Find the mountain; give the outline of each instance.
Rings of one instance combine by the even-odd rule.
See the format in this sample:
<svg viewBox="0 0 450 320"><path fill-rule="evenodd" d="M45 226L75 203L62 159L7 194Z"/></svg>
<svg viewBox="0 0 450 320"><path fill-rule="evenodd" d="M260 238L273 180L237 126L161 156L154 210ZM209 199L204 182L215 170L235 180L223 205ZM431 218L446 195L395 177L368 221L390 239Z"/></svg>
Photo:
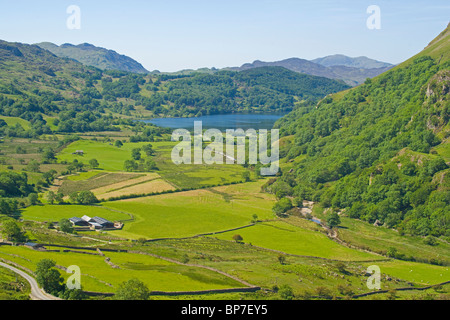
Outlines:
<svg viewBox="0 0 450 320"><path fill-rule="evenodd" d="M393 67L393 65L389 63L379 61L368 58L363 56L354 58L339 54L335 54L337 55L332 55L321 58L314 59L312 62L328 67L335 66L343 66L362 69L373 69L386 68Z"/></svg>
<svg viewBox="0 0 450 320"><path fill-rule="evenodd" d="M129 118L162 116L171 117L187 117L203 114L218 114L240 112L255 112L290 111L299 103L306 101L318 101L328 94L350 88L345 83L327 78L297 73L280 67L257 68L241 72L224 71L204 72L191 72L176 74L141 74L115 70L103 70L83 64L73 59L59 57L47 50L35 45L6 42L0 40L0 116L19 118L30 122L30 129L19 126L5 126L5 122L0 122L0 136L10 136L31 137L54 132L66 133L81 132L115 131L120 130L120 124L125 122Z"/></svg>
<svg viewBox="0 0 450 320"><path fill-rule="evenodd" d="M450 25L421 52L403 63L355 88L330 95L313 105L302 105L276 123L284 139L282 152L288 165L279 179L265 188L274 193L281 193L313 201L328 209L346 216L396 229L400 234L437 237L448 240L450 235ZM396 258L411 259L400 255Z"/></svg>
<svg viewBox="0 0 450 320"><path fill-rule="evenodd" d="M99 47L86 43L78 45L64 44L60 46L47 42L46 42L36 44L36 45L51 52L59 57L70 58L89 66L93 66L103 70L117 70L135 73L150 73L140 63L127 56L119 54L117 52Z"/></svg>
<svg viewBox="0 0 450 320"><path fill-rule="evenodd" d="M344 65L339 65L327 66L308 60L297 58L292 58L274 62L265 62L257 60L252 63L248 63L238 67L228 68L229 70L238 71L248 70L254 68L270 66L283 67L292 71L316 76L325 77L331 79L342 80L348 84L348 85L355 86L362 84L367 78L372 78L392 68L392 65L375 68L369 68L369 69Z"/></svg>

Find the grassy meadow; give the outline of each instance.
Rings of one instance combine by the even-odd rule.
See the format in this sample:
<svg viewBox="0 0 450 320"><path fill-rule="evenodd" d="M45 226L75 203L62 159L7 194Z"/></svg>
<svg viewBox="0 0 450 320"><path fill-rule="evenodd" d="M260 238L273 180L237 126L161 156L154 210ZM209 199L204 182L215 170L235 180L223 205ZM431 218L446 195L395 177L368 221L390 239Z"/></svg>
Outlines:
<svg viewBox="0 0 450 320"><path fill-rule="evenodd" d="M240 185L225 186L207 189L160 195L149 197L103 203L105 207L132 213L136 220L126 224L123 230L114 233L121 236L134 239L143 238L150 239L172 237L187 237L210 232L218 232L250 224L254 213L261 219L274 219L271 208L275 202L274 197L260 192L262 181Z"/></svg>
<svg viewBox="0 0 450 320"><path fill-rule="evenodd" d="M50 259L55 261L57 265L67 267L74 265L79 266L82 274L81 283L83 290L101 292L114 292L118 285L127 279L138 278L146 284L152 291L177 291L218 289L238 287L242 287L242 284L230 278L212 271L200 268L183 266L145 255L122 253L105 253L112 263L120 268L113 268L104 261L106 257L70 252L65 253L49 252L41 252L22 247L1 246L0 251L0 257L17 263L31 270L35 270L36 264L40 259ZM63 271L62 275L67 279L69 275Z"/></svg>
<svg viewBox="0 0 450 320"><path fill-rule="evenodd" d="M33 206L26 209L21 212L22 219L31 221L46 222L58 222L62 219L69 219L73 217L78 217L80 218L85 215L92 217L98 216L111 221L118 221L130 219L130 216L126 214L114 211L98 206L63 205L43 205L39 206Z"/></svg>

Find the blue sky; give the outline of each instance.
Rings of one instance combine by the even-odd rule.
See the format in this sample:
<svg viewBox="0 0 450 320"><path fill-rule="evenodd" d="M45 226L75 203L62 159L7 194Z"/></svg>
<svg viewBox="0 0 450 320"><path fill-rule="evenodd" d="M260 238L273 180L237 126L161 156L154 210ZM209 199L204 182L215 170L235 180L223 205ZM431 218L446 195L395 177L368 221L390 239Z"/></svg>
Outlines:
<svg viewBox="0 0 450 320"><path fill-rule="evenodd" d="M102 0L49 0L31 1L19 0L11 1L1 0L0 5L0 39L15 42L34 43L48 41L58 44L67 43L77 44L87 42L125 54L139 61L149 70L174 71L190 68L238 66L255 60L272 61L295 57L310 59L338 53L354 56L367 56L374 59L395 63L403 61L421 50L446 27L450 20L450 4L448 0L396 0L349 0L343 1L321 0L310 1L294 0L166 0L155 1L151 0L106 1ZM65 12L69 5L78 5L81 10L81 30L69 30L65 24L69 15ZM366 11L369 5L378 5L381 10L381 30L369 30L365 24L369 16Z"/></svg>

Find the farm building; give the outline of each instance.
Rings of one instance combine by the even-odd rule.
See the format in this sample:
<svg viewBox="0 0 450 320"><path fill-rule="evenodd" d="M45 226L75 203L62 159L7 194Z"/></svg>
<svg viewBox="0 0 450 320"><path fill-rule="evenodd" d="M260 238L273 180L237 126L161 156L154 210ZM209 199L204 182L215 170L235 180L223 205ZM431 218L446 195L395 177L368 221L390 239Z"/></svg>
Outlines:
<svg viewBox="0 0 450 320"><path fill-rule="evenodd" d="M89 227L92 229L98 230L105 229L112 229L117 228L118 224L116 223L111 222L105 219L100 217L96 217L92 218L86 215L81 218L75 217L74 217L68 220L72 223L73 227Z"/></svg>
<svg viewBox="0 0 450 320"><path fill-rule="evenodd" d="M84 151L82 150L77 150L73 153L71 154L75 155L84 155Z"/></svg>
<svg viewBox="0 0 450 320"><path fill-rule="evenodd" d="M43 246L44 245L35 243L29 242L27 243L25 243L24 246L35 250L38 250L43 248Z"/></svg>
<svg viewBox="0 0 450 320"><path fill-rule="evenodd" d="M69 220L72 224L73 226L77 226L81 227L85 226L89 226L89 223L86 221L77 217L72 217L74 218L70 218Z"/></svg>
<svg viewBox="0 0 450 320"><path fill-rule="evenodd" d="M101 226L101 228L114 228L114 223L107 220L103 218L99 217L95 217L91 219L94 221L91 223L95 223Z"/></svg>

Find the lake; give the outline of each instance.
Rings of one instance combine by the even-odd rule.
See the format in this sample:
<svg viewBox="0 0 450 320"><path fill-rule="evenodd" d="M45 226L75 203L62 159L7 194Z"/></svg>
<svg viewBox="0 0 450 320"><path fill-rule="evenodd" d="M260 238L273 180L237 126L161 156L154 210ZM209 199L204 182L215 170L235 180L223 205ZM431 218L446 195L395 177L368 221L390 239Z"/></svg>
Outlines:
<svg viewBox="0 0 450 320"><path fill-rule="evenodd" d="M256 114L232 114L210 115L200 117L186 118L159 118L148 120L144 120L144 122L154 124L160 127L175 129L185 129L192 130L194 127L194 121L202 121L204 130L214 128L223 131L227 129L253 129L257 130L264 129L272 129L275 122L287 113L282 113L260 114L254 113Z"/></svg>

